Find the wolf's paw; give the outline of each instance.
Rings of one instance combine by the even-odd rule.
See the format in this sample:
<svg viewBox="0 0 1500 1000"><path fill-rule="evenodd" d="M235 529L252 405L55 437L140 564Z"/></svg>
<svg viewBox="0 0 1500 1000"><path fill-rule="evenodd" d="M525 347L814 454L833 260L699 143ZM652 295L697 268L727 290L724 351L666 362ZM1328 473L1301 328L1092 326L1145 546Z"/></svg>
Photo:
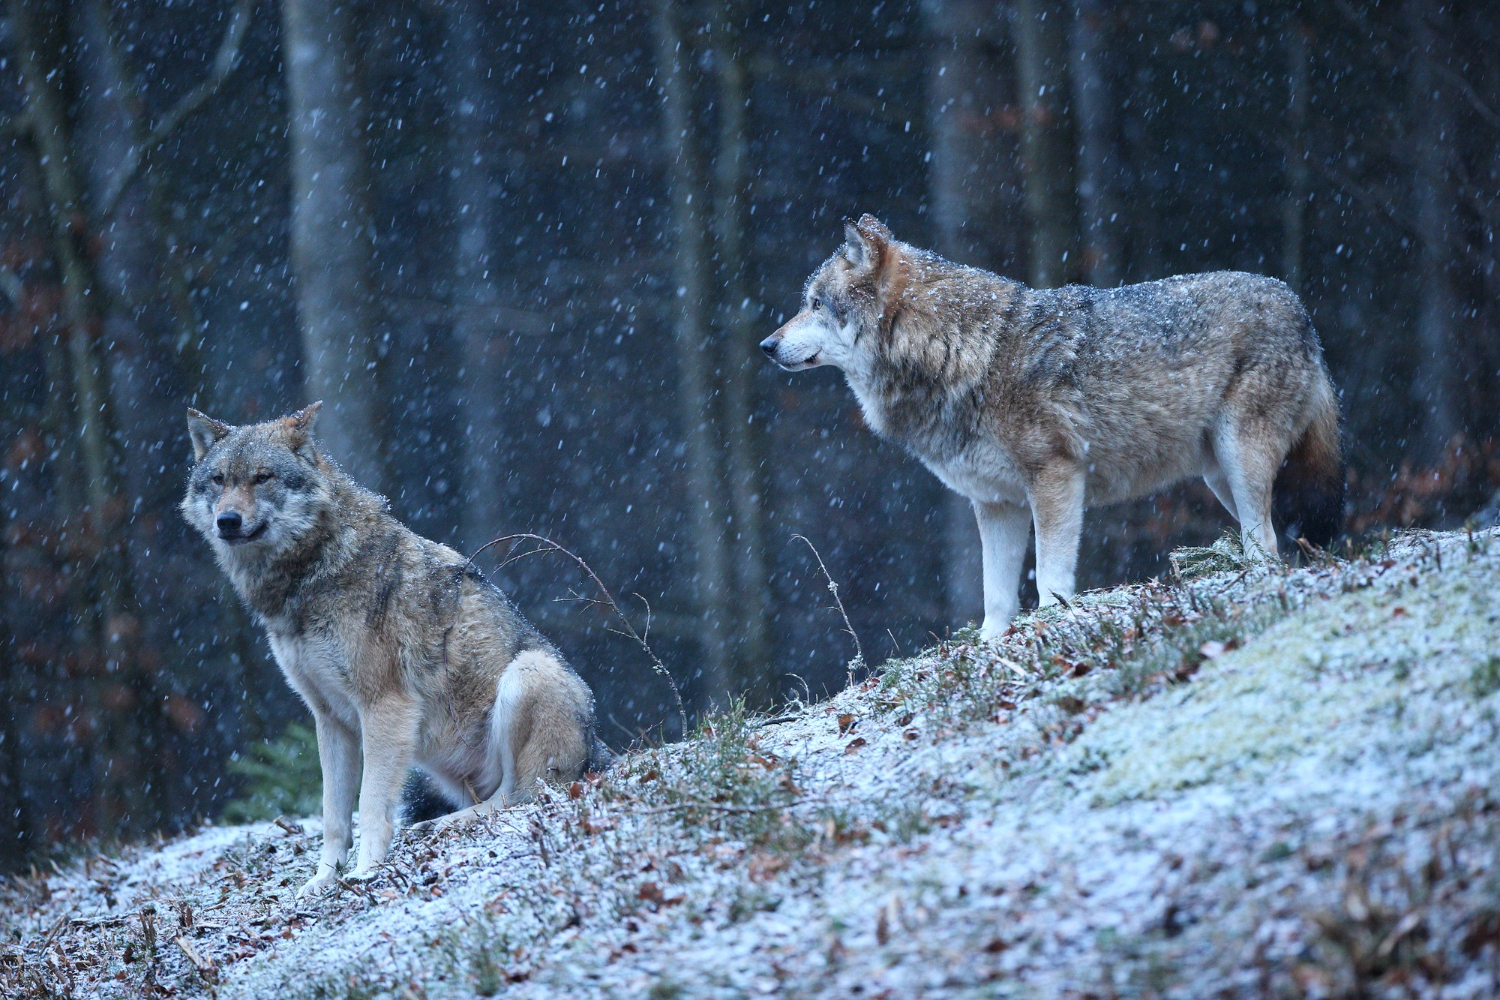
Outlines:
<svg viewBox="0 0 1500 1000"><path fill-rule="evenodd" d="M437 833L442 827L441 823L442 817L430 819L408 825L405 829L405 834L412 837L425 837Z"/></svg>
<svg viewBox="0 0 1500 1000"><path fill-rule="evenodd" d="M302 899L322 895L336 885L337 877L337 872L326 867L320 867L319 872L306 882L296 893L297 899Z"/></svg>
<svg viewBox="0 0 1500 1000"><path fill-rule="evenodd" d="M468 826L483 818L493 815L500 807L492 802L484 802L449 814L417 823L406 828L409 834L415 836L428 836Z"/></svg>
<svg viewBox="0 0 1500 1000"><path fill-rule="evenodd" d="M994 617L987 617L978 631L978 641L983 643L996 641L1002 637L1011 623L1011 618L1007 616L1002 618Z"/></svg>

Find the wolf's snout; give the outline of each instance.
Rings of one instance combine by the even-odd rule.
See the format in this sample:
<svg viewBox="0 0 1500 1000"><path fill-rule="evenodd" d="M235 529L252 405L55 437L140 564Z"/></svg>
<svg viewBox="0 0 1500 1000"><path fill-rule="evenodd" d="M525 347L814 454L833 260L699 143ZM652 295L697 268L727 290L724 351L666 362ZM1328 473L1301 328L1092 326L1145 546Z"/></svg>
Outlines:
<svg viewBox="0 0 1500 1000"><path fill-rule="evenodd" d="M233 536L239 533L243 525L242 515L238 511L226 510L218 514L216 518L216 526L221 536Z"/></svg>
<svg viewBox="0 0 1500 1000"><path fill-rule="evenodd" d="M762 341L759 346L766 356L774 360L779 342L779 338L773 335Z"/></svg>

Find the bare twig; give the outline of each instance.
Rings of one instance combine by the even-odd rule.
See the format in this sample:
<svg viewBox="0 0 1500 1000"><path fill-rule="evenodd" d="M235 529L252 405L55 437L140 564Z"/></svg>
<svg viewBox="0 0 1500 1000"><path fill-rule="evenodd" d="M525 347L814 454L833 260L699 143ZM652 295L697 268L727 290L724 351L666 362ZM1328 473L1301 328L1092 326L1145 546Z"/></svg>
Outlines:
<svg viewBox="0 0 1500 1000"><path fill-rule="evenodd" d="M532 533L517 533L494 539L480 547L468 560L469 565L488 548L509 542L532 541L542 547L517 553L513 550L501 564L501 569L520 558L545 552L558 552L573 560L590 578L603 596L602 600L582 597L575 595L575 599L591 604L610 607L623 627L622 634L631 639L643 650L655 670L668 684L673 695L684 736L688 733L687 717L679 689L669 670L649 645L644 634L637 631L602 580L585 560L551 539ZM650 605L646 604L648 618L647 629L649 633Z"/></svg>
<svg viewBox="0 0 1500 1000"><path fill-rule="evenodd" d="M700 809L711 812L730 814L756 814L783 809L798 803L765 803L753 805L739 805L727 803L717 803L705 800L689 799L681 802L632 810L631 813L638 815L666 814L688 810Z"/></svg>
<svg viewBox="0 0 1500 1000"><path fill-rule="evenodd" d="M247 34L256 0L237 0L207 77L178 101L156 124L141 143L132 145L118 169L111 186L102 201L101 221L112 217L125 193L147 157L167 139L189 117L203 106L221 88L238 64L244 39Z"/></svg>
<svg viewBox="0 0 1500 1000"><path fill-rule="evenodd" d="M791 539L803 541L813 553L835 602L836 608L844 621L845 629L852 639L857 655L848 665L850 684L856 670L866 666L862 645L839 595L839 589L816 548L810 540L801 534L794 534Z"/></svg>
<svg viewBox="0 0 1500 1000"><path fill-rule="evenodd" d="M289 835L299 835L305 832L302 826L293 822L289 822L282 816L278 816L271 822Z"/></svg>
<svg viewBox="0 0 1500 1000"><path fill-rule="evenodd" d="M206 981L212 981L216 978L217 970L212 960L204 957L186 936L179 936L174 939L174 942Z"/></svg>

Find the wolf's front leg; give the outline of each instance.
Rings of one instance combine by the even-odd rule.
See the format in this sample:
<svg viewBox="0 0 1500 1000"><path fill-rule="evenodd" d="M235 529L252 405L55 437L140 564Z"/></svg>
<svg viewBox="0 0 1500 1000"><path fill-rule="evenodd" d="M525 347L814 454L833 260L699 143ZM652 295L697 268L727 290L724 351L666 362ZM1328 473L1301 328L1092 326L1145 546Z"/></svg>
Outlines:
<svg viewBox="0 0 1500 1000"><path fill-rule="evenodd" d="M323 787L322 793L324 830L322 851L318 870L298 892L299 896L320 892L333 884L352 844L352 816L360 775L359 745L357 736L341 722L329 714L315 710L314 717Z"/></svg>
<svg viewBox="0 0 1500 1000"><path fill-rule="evenodd" d="M1075 573L1085 502L1085 474L1082 468L1069 464L1059 464L1045 468L1035 476L1031 484L1030 497L1037 541L1036 573L1040 604L1044 606L1056 602L1058 597L1071 597L1075 590Z"/></svg>
<svg viewBox="0 0 1500 1000"><path fill-rule="evenodd" d="M395 811L399 803L402 787L413 757L417 737L419 710L416 700L404 694L388 695L365 710L361 718L364 759L364 775L359 797L361 830L358 862L351 878L368 878L385 858L394 832Z"/></svg>
<svg viewBox="0 0 1500 1000"><path fill-rule="evenodd" d="M981 639L990 640L997 638L1019 609L1019 583L1031 525L1027 510L1021 506L974 501L974 507L980 531L982 547L985 616L981 632Z"/></svg>

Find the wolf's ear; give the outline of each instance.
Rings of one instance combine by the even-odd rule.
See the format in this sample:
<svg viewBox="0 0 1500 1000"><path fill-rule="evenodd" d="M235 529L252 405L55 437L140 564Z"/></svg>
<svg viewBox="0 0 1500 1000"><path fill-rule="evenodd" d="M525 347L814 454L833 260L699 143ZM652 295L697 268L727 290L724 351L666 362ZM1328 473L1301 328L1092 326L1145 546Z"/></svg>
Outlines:
<svg viewBox="0 0 1500 1000"><path fill-rule="evenodd" d="M885 262L894 236L888 228L871 214L865 213L857 222L845 219L845 257L856 269L878 268Z"/></svg>
<svg viewBox="0 0 1500 1000"><path fill-rule="evenodd" d="M323 403L319 400L312 403L295 413L283 418L282 423L287 434L289 446L294 450L311 452L312 430Z"/></svg>
<svg viewBox="0 0 1500 1000"><path fill-rule="evenodd" d="M231 425L210 417L190 407L187 410L187 424L190 437L194 450L194 461L201 461L206 454L217 442L225 437L235 428Z"/></svg>

